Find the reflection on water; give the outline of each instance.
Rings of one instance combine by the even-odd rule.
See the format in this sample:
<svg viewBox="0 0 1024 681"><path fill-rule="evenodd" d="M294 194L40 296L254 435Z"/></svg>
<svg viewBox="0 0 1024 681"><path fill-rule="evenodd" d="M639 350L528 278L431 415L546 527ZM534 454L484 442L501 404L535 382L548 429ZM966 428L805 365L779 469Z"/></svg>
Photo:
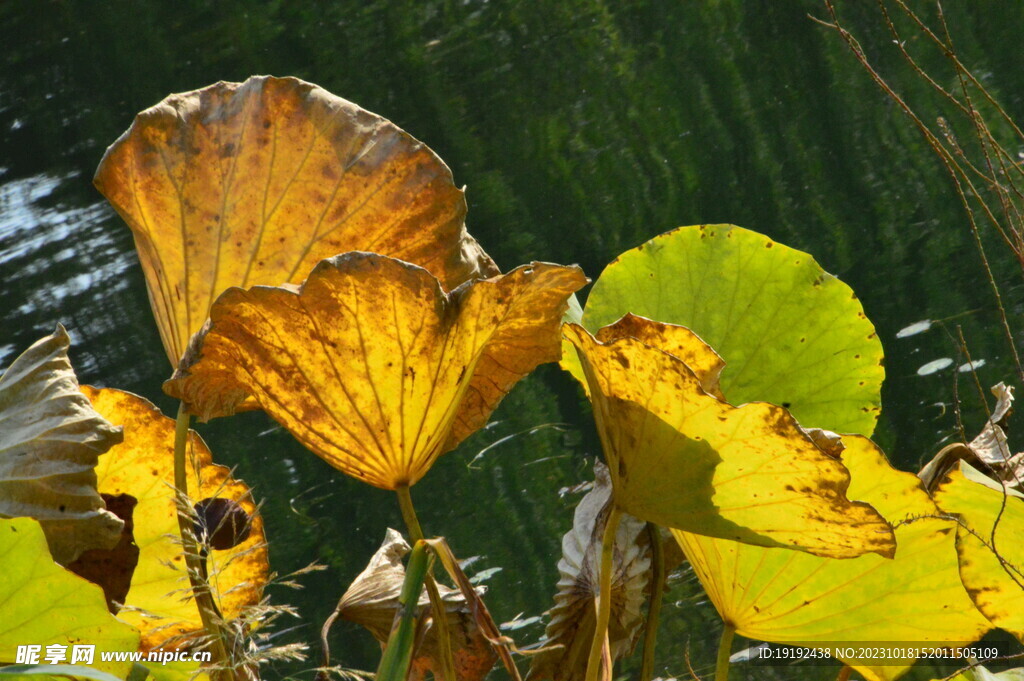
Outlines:
<svg viewBox="0 0 1024 681"><path fill-rule="evenodd" d="M829 34L806 18L824 13L817 2L603 3L596 0L475 2L271 3L162 4L7 1L0 4L0 36L7 58L0 73L0 366L61 321L73 335L72 357L83 380L133 390L172 410L159 387L169 371L152 319L129 232L89 185L104 147L129 125L132 115L168 94L261 72L303 77L388 117L431 145L468 187L470 229L505 269L532 259L581 264L593 279L615 255L681 223L734 222L806 251L856 289L884 344L888 376L878 441L903 468L914 468L956 433L952 384L959 377L965 428L976 433L984 418L971 376L949 369L921 379L917 369L939 357L964 366L956 327L961 326L982 387L1013 378L995 310L962 214L929 151ZM428 533L445 533L459 556L478 556L471 573L491 572L489 602L498 621L529 620L551 605L560 545L578 496L556 493L585 479L598 445L587 408L570 380L548 366L521 384L493 417L496 422L443 459L413 491ZM284 639L313 641L336 599L373 553L388 527L402 524L392 496L360 487L302 449L262 414L248 414L201 427L218 460L233 466L264 497L273 568L283 574L317 558L330 569L305 578L305 592L274 591L274 599L299 605L303 618ZM1024 94L1024 53L1017 49L1021 7L962 5L946 8L964 54L987 71L987 84L1019 118ZM686 678L685 649L699 674L709 673L720 625L690 572L674 574L663 617L657 674ZM369 635L341 624L332 633L332 648L347 666L373 667L378 652ZM871 7L853 4L848 19L865 30L865 49L884 56L890 36L875 30ZM994 245L990 255L999 282L1016 281L1016 264ZM738 667L733 678L797 678L793 669ZM514 632L521 642L535 641L543 626L534 622ZM1011 314L1020 315L1020 286L1003 290ZM951 320L911 336L920 318ZM897 84L912 94L928 89L905 76ZM531 428L569 422L567 430Z"/></svg>
<svg viewBox="0 0 1024 681"><path fill-rule="evenodd" d="M125 274L139 265L125 235L109 229L111 210L101 201L82 203L68 200L67 186L80 182L81 172L72 172L62 175L42 174L6 182L0 188L0 266L4 275L0 285L0 318L5 332L0 353L0 365L8 363L14 356L59 321L69 328L80 351L75 358L80 375L133 384L148 370L127 361L111 373L110 357L132 353L125 330L126 316L117 313L116 305L127 296L134 281Z"/></svg>
<svg viewBox="0 0 1024 681"><path fill-rule="evenodd" d="M917 374L920 376L927 376L936 373L953 365L954 361L950 358L946 357L933 360L928 362L917 369Z"/></svg>

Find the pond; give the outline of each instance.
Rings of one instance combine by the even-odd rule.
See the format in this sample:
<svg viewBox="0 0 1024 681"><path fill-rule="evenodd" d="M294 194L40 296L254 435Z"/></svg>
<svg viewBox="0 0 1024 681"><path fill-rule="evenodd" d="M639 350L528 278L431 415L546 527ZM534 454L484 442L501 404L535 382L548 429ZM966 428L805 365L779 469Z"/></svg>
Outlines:
<svg viewBox="0 0 1024 681"><path fill-rule="evenodd" d="M724 2L704 3L490 0L342 3L6 2L0 5L0 36L6 55L0 79L0 367L60 322L72 334L72 358L82 382L134 391L173 414L175 404L160 391L169 373L129 231L90 184L101 155L138 112L169 94L264 73L302 77L391 120L436 150L467 188L469 229L504 270L532 260L579 264L592 279L620 252L678 225L725 222L754 229L813 256L857 292L883 343L887 376L877 441L899 467L914 471L940 447L958 438L953 391L965 400L962 417L967 432L977 432L984 420L975 384L957 347L960 326L983 387L1016 377L987 278L952 184L913 126L875 86L832 32L809 19L826 13L818 2ZM413 493L426 531L447 536L460 558L477 557L469 572L490 570L488 603L499 622L536 617L552 605L561 540L580 495L567 490L587 479L599 446L587 405L575 385L555 367L547 365L516 387L485 428L442 459ZM309 454L267 416L253 413L199 427L219 462L234 467L263 500L274 571L288 573L316 559L328 569L303 578L304 591L272 590L274 601L294 603L302 614L277 641L315 641L335 602L401 516L391 495L356 483ZM987 4L950 8L949 20L963 55L1018 120L1024 113L1024 54L1018 49L1023 7ZM685 678L687 648L697 673L709 675L720 625L692 575L683 568L670 582L655 674ZM943 112L941 106L893 56L873 6L841 7L871 53L893 69L893 82L921 98L931 119ZM333 629L332 651L345 666L373 670L379 651L369 634L344 622ZM986 233L991 263L1011 319L1019 319L1023 298L1018 264ZM281 666L266 675L311 679L319 646L308 663ZM734 678L795 678L796 670L735 668ZM523 644L538 640L543 623L510 632ZM940 321L921 333L899 332L924 319ZM824 678L813 668L800 678ZM636 675L635 660L621 671Z"/></svg>

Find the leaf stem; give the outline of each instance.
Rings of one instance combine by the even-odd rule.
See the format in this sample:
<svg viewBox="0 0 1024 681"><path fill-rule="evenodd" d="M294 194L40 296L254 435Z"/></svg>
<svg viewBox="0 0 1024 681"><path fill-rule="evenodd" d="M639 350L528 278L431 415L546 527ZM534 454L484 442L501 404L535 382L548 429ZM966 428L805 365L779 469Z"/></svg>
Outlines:
<svg viewBox="0 0 1024 681"><path fill-rule="evenodd" d="M190 417L184 404L180 402L176 421L174 451L174 479L178 522L187 572L201 621L210 641L211 651L211 677L216 679L222 675L212 671L220 668L224 673L230 668L221 622L222 618L213 600L208 581L204 577L206 571L196 543L194 529L190 527L192 512L188 505L187 451Z"/></svg>
<svg viewBox="0 0 1024 681"><path fill-rule="evenodd" d="M607 637L607 633L610 619L613 560L615 540L621 512L613 503L610 508L602 539L601 552L599 589L597 596L597 615L594 636L591 644L586 673L586 681L597 681L601 665L602 653Z"/></svg>
<svg viewBox="0 0 1024 681"><path fill-rule="evenodd" d="M426 542L417 539L411 552L399 599L399 609L376 674L377 681L403 681L407 678L415 646L416 614L419 598L429 567L430 562Z"/></svg>
<svg viewBox="0 0 1024 681"><path fill-rule="evenodd" d="M732 644L735 631L735 627L729 623L725 622L719 646L716 667L715 681L728 681L728 676Z"/></svg>
<svg viewBox="0 0 1024 681"><path fill-rule="evenodd" d="M442 675L446 681L456 681L455 669L446 609L433 577L431 565L426 576L425 585L430 599L433 625L437 627L438 640L441 645L441 653ZM423 532L413 505L409 485L402 485L395 488L404 521L410 536L414 544L425 539Z"/></svg>
<svg viewBox="0 0 1024 681"><path fill-rule="evenodd" d="M414 543L425 538L416 514L411 497L410 489L407 485L403 485L396 488L396 494L397 494L402 515L411 539Z"/></svg>
<svg viewBox="0 0 1024 681"><path fill-rule="evenodd" d="M654 656L661 608L664 592L665 573L664 564L664 554L659 531L656 524L647 521L646 527L651 545L652 555L652 567L650 600L645 625L644 641L640 681L650 681L653 675Z"/></svg>

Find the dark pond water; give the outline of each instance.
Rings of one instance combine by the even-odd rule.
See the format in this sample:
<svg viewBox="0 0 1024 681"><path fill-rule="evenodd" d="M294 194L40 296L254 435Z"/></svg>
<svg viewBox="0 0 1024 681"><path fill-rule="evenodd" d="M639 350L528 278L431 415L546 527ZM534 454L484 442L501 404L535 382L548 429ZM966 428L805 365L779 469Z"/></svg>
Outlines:
<svg viewBox="0 0 1024 681"><path fill-rule="evenodd" d="M504 269L532 259L581 264L592 278L618 253L674 226L707 222L734 222L811 253L858 292L885 345L887 376L878 441L901 467L912 469L956 434L951 400L958 376L968 431L984 420L951 336L960 324L984 387L1015 376L964 215L937 163L916 132L865 76L834 35L807 17L826 13L816 2L643 2L418 1L314 3L186 2L47 2L4 0L0 10L0 303L0 367L60 321L73 336L72 356L82 381L135 391L173 410L159 388L168 373L129 232L89 183L105 147L129 125L136 112L175 92L260 73L300 76L390 118L436 150L468 188L470 229ZM586 479L597 445L587 409L565 375L548 366L518 385L485 429L442 460L414 492L426 531L446 535L460 557L480 556L471 569L503 568L489 580L491 607L500 621L540 615L551 603L560 543L577 497L557 492ZM285 573L318 559L329 570L307 578L304 592L275 591L274 599L297 604L303 617L280 640L313 640L335 601L400 517L392 496L354 483L303 450L263 415L251 414L201 428L220 462L234 466L264 500L274 570ZM1019 48L1024 6L1010 2L947 8L962 53L1014 116L1024 113L1024 53ZM686 677L686 646L698 673L709 675L720 625L693 579L684 572L672 581L659 642L658 675ZM870 52L933 118L944 110L899 63L872 6L842 6ZM332 641L344 665L373 669L378 655L370 636L353 626L339 625ZM989 236L992 263L1012 320L1019 319L1023 300L1018 266ZM736 669L734 678L795 678L796 670ZM950 320L926 333L897 339L898 330L923 319ZM918 367L949 356L955 367L920 377ZM310 679L310 662L268 672ZM537 639L540 625L515 632L522 643ZM834 671L810 670L801 678L828 678ZM473 460L488 444L521 433Z"/></svg>

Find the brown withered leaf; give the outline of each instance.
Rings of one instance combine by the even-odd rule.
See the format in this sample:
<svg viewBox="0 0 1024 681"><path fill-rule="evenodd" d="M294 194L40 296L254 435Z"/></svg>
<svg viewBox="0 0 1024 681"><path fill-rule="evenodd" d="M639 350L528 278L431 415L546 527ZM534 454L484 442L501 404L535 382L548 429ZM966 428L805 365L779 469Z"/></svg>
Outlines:
<svg viewBox="0 0 1024 681"><path fill-rule="evenodd" d="M400 533L388 528L384 542L372 558L366 569L353 581L339 602L338 611L341 618L363 625L382 644L386 642L399 607L399 597L405 577L405 570L401 560L411 549ZM471 608L460 591L438 584L438 588L445 606L457 681L480 681L492 668L499 657L475 622ZM424 678L428 671L438 678L441 673L440 651L436 628L428 617L420 644L413 656L411 678L416 679ZM430 605L429 597L424 589L417 602L421 612L426 611Z"/></svg>
<svg viewBox="0 0 1024 681"><path fill-rule="evenodd" d="M611 506L611 483L606 466L598 462L595 466L595 483L593 489L584 496L576 507L572 529L564 535L562 542L563 555L558 564L560 577L543 644L547 649L533 656L527 681L578 681L585 677L589 649L594 633L596 616L595 601L598 592L602 536ZM651 553L646 523L624 513L617 528L612 573L611 618L608 633L612 662L630 654L639 638L644 618L642 611L650 581Z"/></svg>
<svg viewBox="0 0 1024 681"><path fill-rule="evenodd" d="M83 551L94 548L112 548L120 539L123 522L107 510L97 489L96 466L99 455L122 441L122 431L102 417L79 390L78 382L67 354L71 339L59 323L54 333L36 342L12 362L0 378L0 517L32 517L40 521L55 560L64 565L74 561Z"/></svg>
<svg viewBox="0 0 1024 681"><path fill-rule="evenodd" d="M449 290L472 277L497 275L497 267L464 228L466 204L463 192L454 185L450 170L430 149L388 121L314 85L297 79L257 76L240 83L221 82L199 90L173 95L138 115L130 128L107 150L93 181L132 229L163 342L172 365L176 367L190 337L201 328L216 297L230 286L276 285L301 281L319 260L339 253L357 250L371 251L414 262L432 271Z"/></svg>
<svg viewBox="0 0 1024 681"><path fill-rule="evenodd" d="M97 470L100 491L107 494L130 494L138 500L133 515L135 541L139 550L139 560L120 618L136 626L142 634L143 650L175 646L202 626L195 602L182 597L181 590L189 588L180 541L174 490L174 459L175 421L163 415L153 404L136 395L115 389L83 386L82 390L101 414L112 422L124 426L125 441L101 457ZM226 619L237 617L245 607L259 603L269 572L262 520L246 484L231 477L227 468L213 464L210 450L196 432L190 430L187 460L189 493L193 499L224 498L238 502L252 517L249 539L225 551L210 550L207 562L211 594Z"/></svg>
<svg viewBox="0 0 1024 681"><path fill-rule="evenodd" d="M929 492L934 491L944 480L948 474L957 468L959 462L963 461L988 474L995 480L1005 481L1010 487L1021 489L1024 478L1024 452L1012 456L1006 433L1006 422L1011 412L1014 398L1013 387L1000 382L990 389L997 401L982 431L968 445L959 442L944 446L917 474Z"/></svg>
<svg viewBox="0 0 1024 681"><path fill-rule="evenodd" d="M281 287L227 290L211 310L211 325L164 388L167 393L184 401L191 412L204 419L232 414L251 397L308 448L340 471L387 490L419 481L436 459L481 427L509 389L539 364L559 357L559 324L569 295L587 282L579 268L539 263L522 266L501 277L468 282L448 294L427 270L382 255L354 252L321 261L299 291Z"/></svg>

